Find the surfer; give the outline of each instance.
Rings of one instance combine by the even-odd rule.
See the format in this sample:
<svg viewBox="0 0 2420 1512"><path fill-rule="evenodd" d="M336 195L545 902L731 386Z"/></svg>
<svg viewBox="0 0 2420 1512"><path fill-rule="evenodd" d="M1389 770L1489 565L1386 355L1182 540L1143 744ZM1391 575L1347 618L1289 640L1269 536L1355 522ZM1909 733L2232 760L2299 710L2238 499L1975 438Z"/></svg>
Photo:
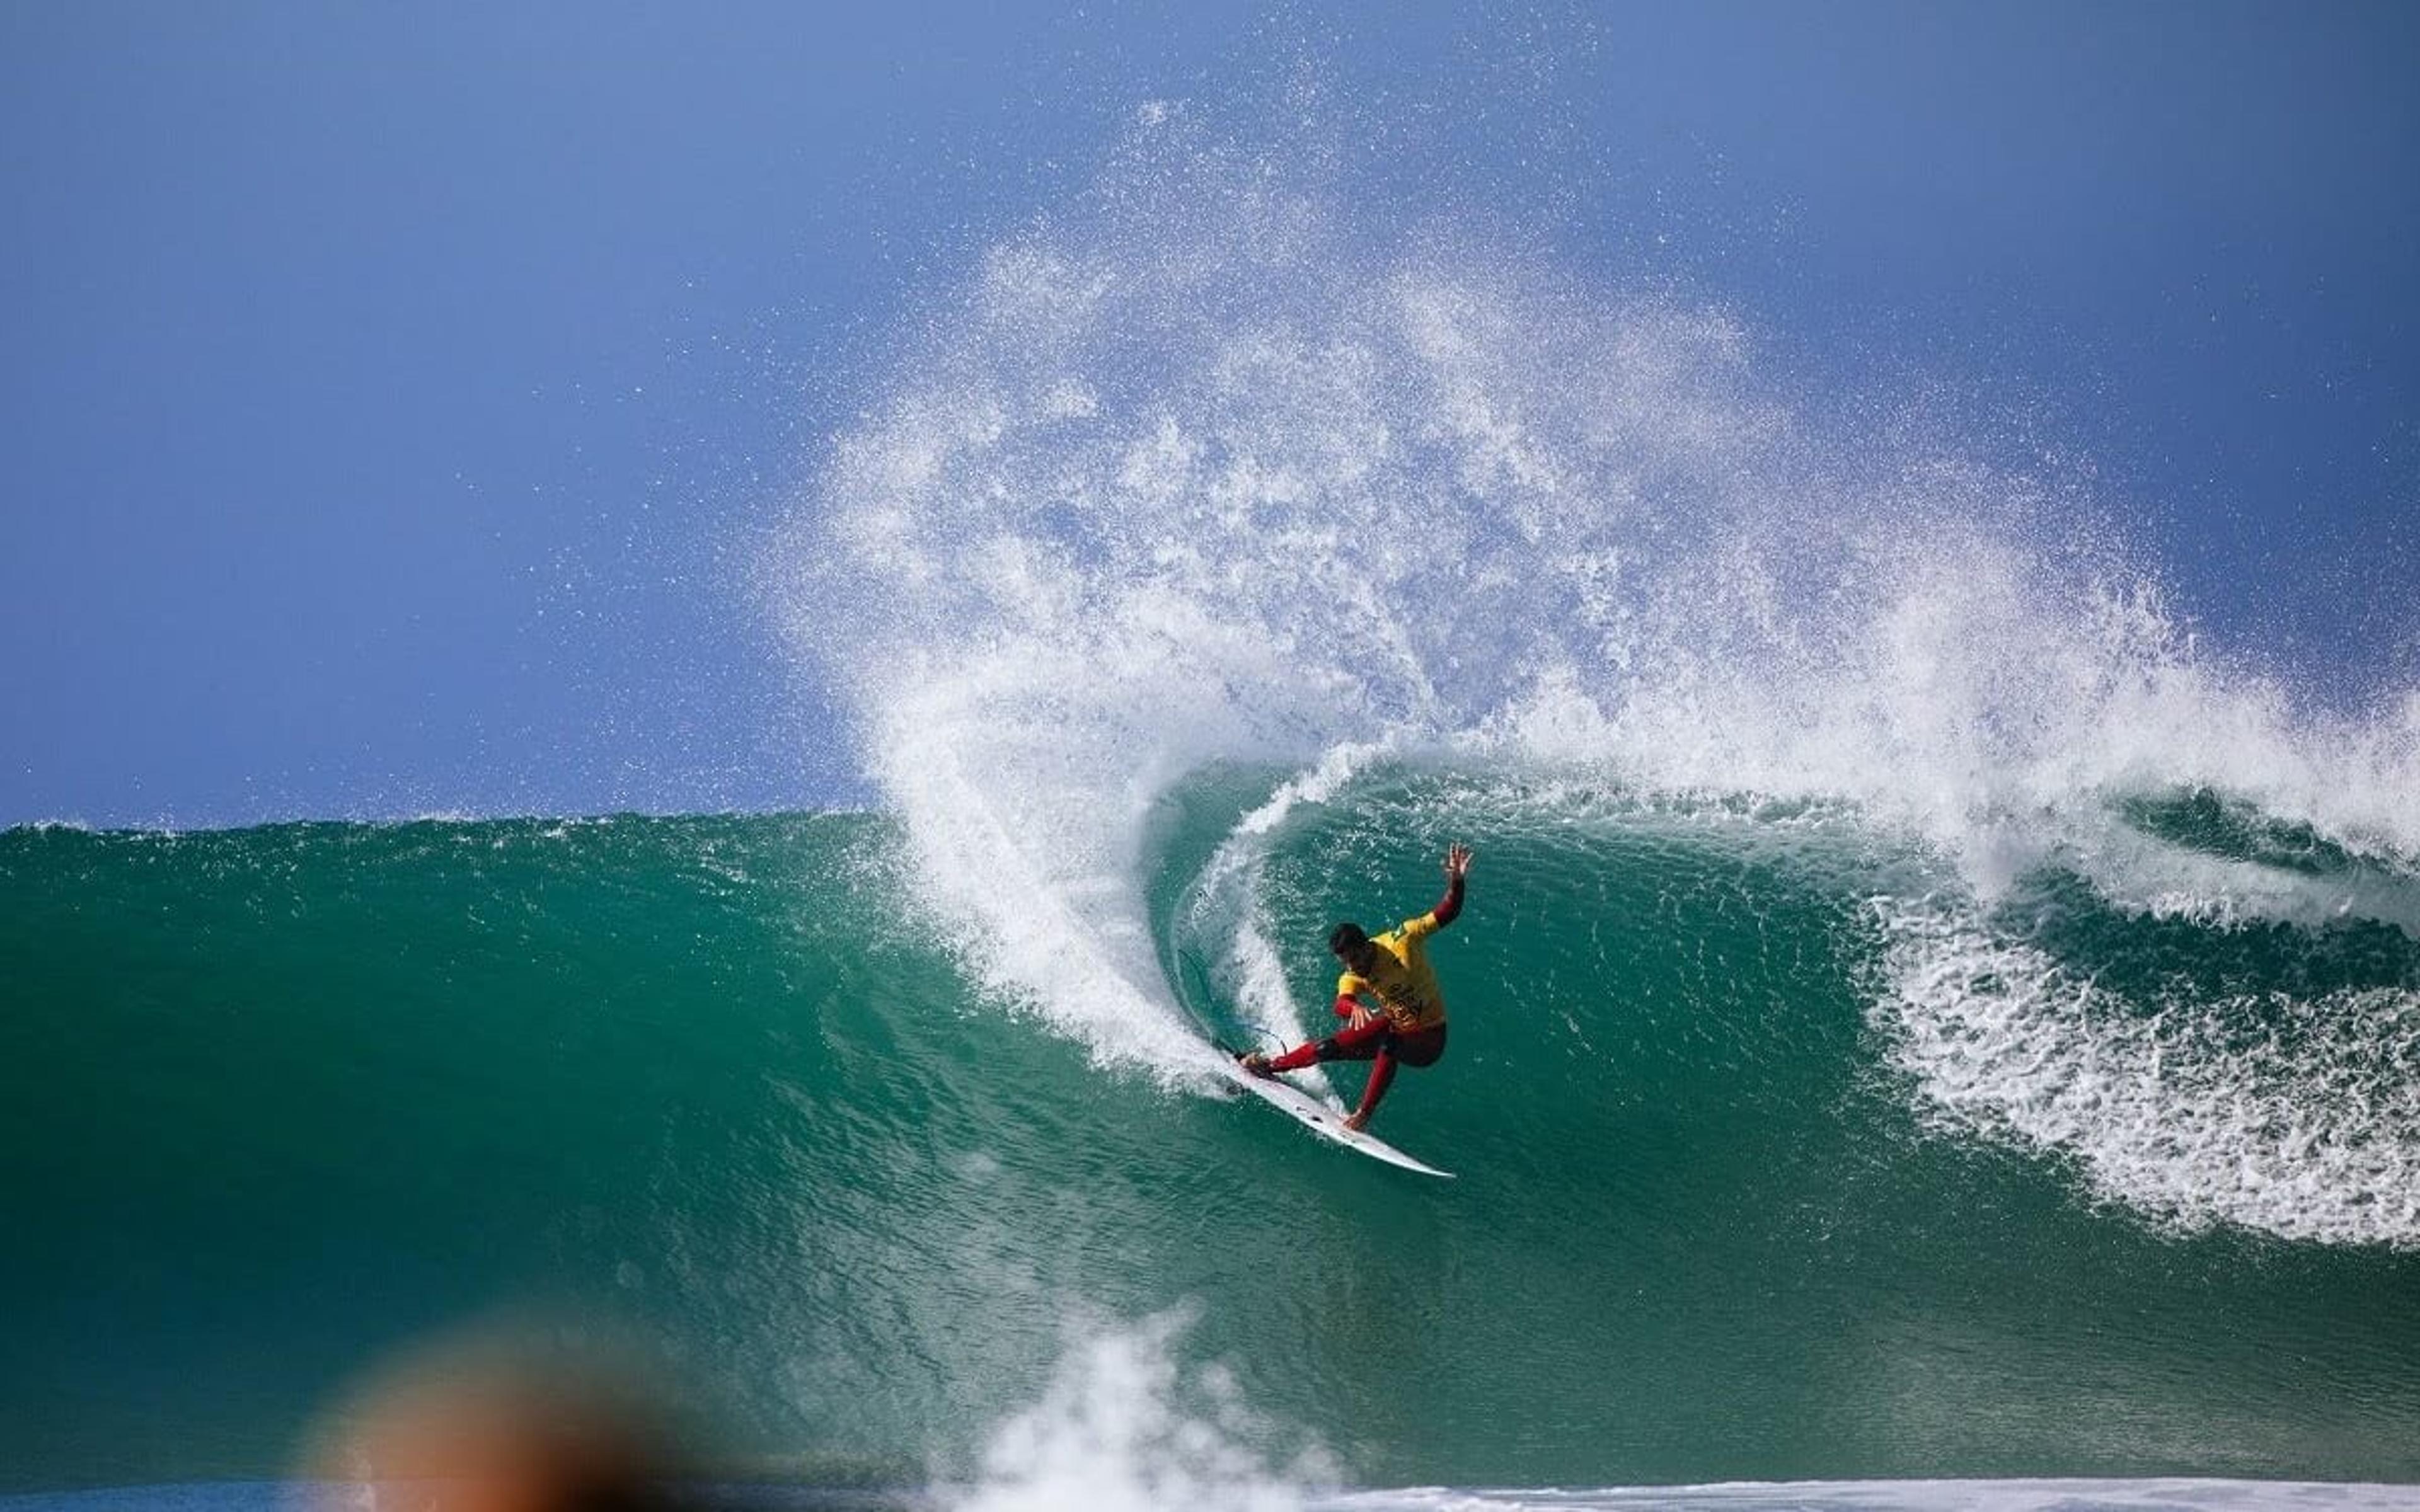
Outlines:
<svg viewBox="0 0 2420 1512"><path fill-rule="evenodd" d="M1329 935L1328 947L1343 964L1332 1011L1348 1025L1333 1036L1297 1047L1273 1058L1258 1051L1238 1057L1243 1070L1265 1076L1331 1060L1373 1060L1373 1064L1358 1106L1343 1124L1357 1133L1365 1128L1391 1083L1398 1063L1424 1069L1441 1057L1448 1035L1443 996L1425 953L1425 937L1452 922L1461 910L1471 851L1454 843L1444 860L1448 891L1437 906L1373 939L1357 923L1339 923ZM1365 995L1374 1000L1375 1008L1359 1001Z"/></svg>

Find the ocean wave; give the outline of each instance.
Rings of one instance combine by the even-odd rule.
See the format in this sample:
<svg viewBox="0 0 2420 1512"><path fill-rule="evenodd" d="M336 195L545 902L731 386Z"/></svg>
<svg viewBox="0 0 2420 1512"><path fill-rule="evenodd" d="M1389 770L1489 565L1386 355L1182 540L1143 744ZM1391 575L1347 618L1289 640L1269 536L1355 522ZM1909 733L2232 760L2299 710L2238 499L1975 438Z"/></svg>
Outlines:
<svg viewBox="0 0 2420 1512"><path fill-rule="evenodd" d="M2236 1218L2298 1236L2402 1239L2413 1219L2379 1183L2411 1174L2401 1103L2381 1104L2351 1145L2286 1108L2303 1079L2195 1095L2158 1076L2096 1109L2182 1164L2161 1178L2033 1079L2000 1082L2011 1056L2103 1086L2119 1046L2049 1008L2073 985L1995 932L1992 910L2047 872L2074 874L2120 906L2211 923L2366 921L2420 930L2420 690L2378 688L2365 713L2320 713L2248 651L2209 645L2072 467L1944 419L1921 392L1816 403L1738 312L1665 290L1606 286L1445 216L1413 226L1367 224L1325 173L1223 141L1180 111L1147 121L1092 191L991 246L961 286L933 296L853 425L834 439L770 569L799 642L846 692L865 766L902 827L912 890L985 989L1111 1063L1197 1089L1210 1086L1153 898L1154 830L1173 792L1208 770L1267 770L1188 893L1191 929L1255 1034L1306 1029L1265 894L1269 850L1305 812L1359 800L1361 773L1388 765L1469 774L1448 827L1484 833L1488 795L1552 788L1780 816L1842 814L1906 875L1873 880L1893 964L1874 1002L1930 1106L2004 1109L1986 1121L2048 1150L2087 1153L2097 1190L2176 1216ZM2403 1024L2395 990L2302 1005L2375 1030ZM2238 1196L2210 1195L2220 1163L2250 1159ZM1981 981L2031 981L2017 1011ZM1983 1020L2012 1037L2009 1055L1980 1049ZM1919 904L1955 899L1948 924Z"/></svg>

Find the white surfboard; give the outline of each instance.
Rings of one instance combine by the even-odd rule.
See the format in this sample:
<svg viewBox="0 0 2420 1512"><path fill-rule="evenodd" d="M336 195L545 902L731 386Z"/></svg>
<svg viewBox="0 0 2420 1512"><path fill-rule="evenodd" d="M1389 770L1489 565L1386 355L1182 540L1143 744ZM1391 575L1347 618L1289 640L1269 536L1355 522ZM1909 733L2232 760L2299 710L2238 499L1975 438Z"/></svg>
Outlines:
<svg viewBox="0 0 2420 1512"><path fill-rule="evenodd" d="M1427 1165L1370 1134L1344 1128L1343 1115L1278 1076L1255 1076L1221 1054L1217 1057L1219 1072L1240 1088L1284 1111L1313 1133L1370 1157L1415 1172L1452 1180L1454 1174Z"/></svg>

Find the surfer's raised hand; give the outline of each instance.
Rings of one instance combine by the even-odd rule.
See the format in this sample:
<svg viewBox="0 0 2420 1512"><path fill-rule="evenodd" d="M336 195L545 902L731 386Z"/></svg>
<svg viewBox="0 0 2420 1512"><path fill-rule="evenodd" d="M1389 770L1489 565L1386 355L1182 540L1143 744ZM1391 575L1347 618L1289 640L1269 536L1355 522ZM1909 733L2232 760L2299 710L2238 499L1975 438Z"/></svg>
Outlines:
<svg viewBox="0 0 2420 1512"><path fill-rule="evenodd" d="M1466 877L1472 856L1470 849L1466 845L1457 843L1450 846L1444 864L1445 874L1451 880L1460 881Z"/></svg>

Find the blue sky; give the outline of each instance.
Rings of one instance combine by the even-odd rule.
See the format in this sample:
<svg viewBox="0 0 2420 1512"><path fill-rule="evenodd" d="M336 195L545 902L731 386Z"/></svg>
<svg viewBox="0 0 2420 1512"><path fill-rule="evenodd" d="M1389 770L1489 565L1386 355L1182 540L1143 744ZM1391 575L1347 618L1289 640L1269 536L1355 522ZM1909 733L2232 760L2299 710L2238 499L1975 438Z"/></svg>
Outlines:
<svg viewBox="0 0 2420 1512"><path fill-rule="evenodd" d="M293 816L815 805L861 797L832 724L749 599L762 532L860 401L885 341L993 237L1080 186L1142 100L1174 97L1242 118L1306 68L1361 118L1400 121L1412 150L1364 192L1409 196L1435 190L1545 234L1577 269L1668 280L1730 305L1810 381L1908 368L1965 387L2094 460L2106 491L2146 532L2187 611L2337 697L2409 682L2420 499L2420 8L2399 5L1316 6L18 5L0 10L0 370L12 443L0 486L0 821L225 824Z"/></svg>

